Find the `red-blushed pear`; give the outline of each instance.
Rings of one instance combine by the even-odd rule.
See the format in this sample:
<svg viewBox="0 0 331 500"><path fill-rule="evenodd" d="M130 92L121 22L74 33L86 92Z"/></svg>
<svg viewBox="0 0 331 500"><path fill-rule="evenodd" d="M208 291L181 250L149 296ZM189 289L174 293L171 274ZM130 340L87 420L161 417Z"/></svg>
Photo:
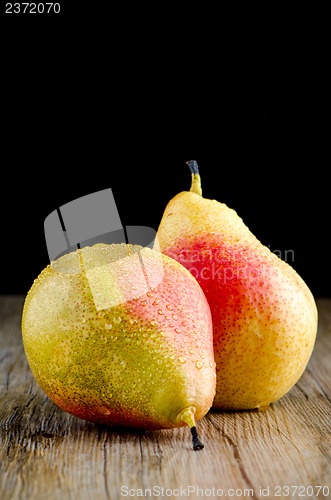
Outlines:
<svg viewBox="0 0 331 500"><path fill-rule="evenodd" d="M92 247L86 247L59 258L41 272L27 295L23 310L22 327L24 347L31 370L44 392L62 409L80 418L95 422L152 429L172 428L188 425L191 429L194 450L203 449L196 430L196 422L204 416L211 407L215 392L216 377L212 338L212 325L210 309L199 284L185 268L172 259L148 248L123 244L117 245L98 244Z"/></svg>
<svg viewBox="0 0 331 500"><path fill-rule="evenodd" d="M286 394L302 375L312 352L317 330L317 311L314 299L308 287L295 270L260 243L245 225L237 213L221 202L202 198L201 181L196 161L189 161L192 174L192 184L190 192L181 192L168 203L157 233L160 248L163 253L175 259L187 268L201 285L211 308L213 323L214 351L217 371L216 394L213 406L217 408L236 410L258 408L262 409Z"/></svg>

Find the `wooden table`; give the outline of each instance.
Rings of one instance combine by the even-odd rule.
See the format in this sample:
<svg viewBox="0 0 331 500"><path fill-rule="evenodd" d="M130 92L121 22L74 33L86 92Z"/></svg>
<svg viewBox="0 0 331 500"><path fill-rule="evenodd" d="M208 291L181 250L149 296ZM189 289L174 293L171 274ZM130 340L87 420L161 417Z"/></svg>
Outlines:
<svg viewBox="0 0 331 500"><path fill-rule="evenodd" d="M67 500L139 498L220 498L221 496L263 498L331 498L331 436L330 432L331 408L331 299L319 299L319 330L313 355L303 376L290 392L266 411L218 412L212 411L197 424L206 449L199 452L193 452L188 428L171 431L141 431L112 428L83 421L67 414L55 405L37 385L28 366L22 343L20 326L23 296L1 296L0 301L0 500Z"/></svg>

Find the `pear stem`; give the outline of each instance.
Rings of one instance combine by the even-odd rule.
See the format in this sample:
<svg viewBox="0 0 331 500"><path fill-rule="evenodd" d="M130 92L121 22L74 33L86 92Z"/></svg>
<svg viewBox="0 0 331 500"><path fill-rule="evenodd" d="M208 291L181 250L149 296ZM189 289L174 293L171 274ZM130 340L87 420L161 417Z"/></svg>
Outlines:
<svg viewBox="0 0 331 500"><path fill-rule="evenodd" d="M197 161L193 160L192 161L188 161L187 164L189 167L191 171L192 175L192 183L190 191L201 196L202 196L201 180L199 172L199 169Z"/></svg>
<svg viewBox="0 0 331 500"><path fill-rule="evenodd" d="M190 429L191 431L193 445L193 449L196 451L202 450L204 448L204 444L201 442L197 433L197 430L195 426L194 426Z"/></svg>
<svg viewBox="0 0 331 500"><path fill-rule="evenodd" d="M200 440L197 432L195 418L194 416L195 412L195 408L193 407L188 407L183 410L178 414L177 419L182 421L190 427L192 438L193 445L193 449L196 451L202 450L204 447L203 443Z"/></svg>
<svg viewBox="0 0 331 500"><path fill-rule="evenodd" d="M193 160L186 162L190 169L192 174L199 174L199 169L198 164L196 160Z"/></svg>

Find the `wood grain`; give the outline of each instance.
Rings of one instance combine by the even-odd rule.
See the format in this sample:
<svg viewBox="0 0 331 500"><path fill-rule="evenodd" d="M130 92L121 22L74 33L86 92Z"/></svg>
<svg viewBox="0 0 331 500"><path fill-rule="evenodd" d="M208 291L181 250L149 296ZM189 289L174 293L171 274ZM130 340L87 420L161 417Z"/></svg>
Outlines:
<svg viewBox="0 0 331 500"><path fill-rule="evenodd" d="M212 411L197 424L206 449L200 452L193 452L188 429L179 429L172 431L140 431L108 427L83 421L69 415L57 407L43 392L36 383L28 366L22 344L20 326L23 296L1 296L0 301L0 500L52 500L119 499L129 492L128 498L207 498L220 498L222 491L223 496L261 498L330 498L331 484L331 429L331 299L318 299L319 330L313 355L303 376L289 393L265 411L219 412Z"/></svg>

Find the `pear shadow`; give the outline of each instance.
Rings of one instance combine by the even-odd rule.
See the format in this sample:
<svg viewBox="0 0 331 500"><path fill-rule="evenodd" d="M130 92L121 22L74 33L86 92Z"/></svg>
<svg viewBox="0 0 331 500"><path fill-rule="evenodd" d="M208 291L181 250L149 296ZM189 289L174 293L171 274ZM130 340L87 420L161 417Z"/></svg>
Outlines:
<svg viewBox="0 0 331 500"><path fill-rule="evenodd" d="M277 402L271 402L268 408L262 410L258 408L232 410L228 409L214 408L213 407L209 410L207 416L210 412L210 414L214 414L223 415L221 414L229 415L242 414L240 415L251 414L261 414L273 409L275 409L274 408L273 404Z"/></svg>
<svg viewBox="0 0 331 500"><path fill-rule="evenodd" d="M40 389L29 395L21 395L19 403L17 393L13 393L9 399L9 406L6 411L2 412L1 419L4 424L0 428L0 439L6 443L8 460L14 457L22 443L30 443L26 449L38 447L43 449L45 460L48 452L54 453L54 447L61 447L64 439L70 439L71 446L81 446L81 441L99 446L104 453L108 453L115 447L131 450L134 455L148 453L158 462L161 455L168 462L176 461L184 451L189 452L193 451L191 435L188 427L165 429L149 429L130 427L122 425L111 425L104 423L94 422L81 419L61 409Z"/></svg>
<svg viewBox="0 0 331 500"><path fill-rule="evenodd" d="M120 437L121 438L130 437L136 440L139 439L146 434L146 430L144 429L93 422L81 419L63 410L58 406L47 396L41 390L36 393L27 397L26 395L21 395L21 402L16 402L19 397L16 393L9 395L7 408L2 411L1 418L3 423L2 427L5 435L10 436L10 441L15 436L20 440L24 434L24 439L28 439L39 441L43 438L58 440L62 440L66 435L70 434L73 439L80 439L82 434L88 439L104 439L107 434Z"/></svg>

